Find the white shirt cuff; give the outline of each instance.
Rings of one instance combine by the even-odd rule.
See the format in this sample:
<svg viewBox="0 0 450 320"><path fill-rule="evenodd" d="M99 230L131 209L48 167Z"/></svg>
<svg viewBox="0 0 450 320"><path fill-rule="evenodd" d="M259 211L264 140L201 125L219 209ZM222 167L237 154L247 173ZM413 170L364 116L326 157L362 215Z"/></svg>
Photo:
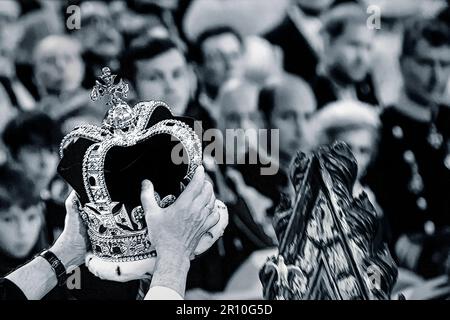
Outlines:
<svg viewBox="0 0 450 320"><path fill-rule="evenodd" d="M144 299L145 300L183 300L179 293L178 293L174 290L166 287L160 286L155 286L150 288Z"/></svg>

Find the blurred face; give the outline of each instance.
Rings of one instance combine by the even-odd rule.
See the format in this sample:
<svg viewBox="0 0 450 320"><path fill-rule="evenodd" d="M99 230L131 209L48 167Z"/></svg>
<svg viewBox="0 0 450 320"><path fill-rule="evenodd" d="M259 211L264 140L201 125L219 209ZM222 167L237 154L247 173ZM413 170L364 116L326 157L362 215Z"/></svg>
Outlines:
<svg viewBox="0 0 450 320"><path fill-rule="evenodd" d="M4 0L0 1L0 30L2 30L11 26L16 22L20 12L20 6L17 2L9 0Z"/></svg>
<svg viewBox="0 0 450 320"><path fill-rule="evenodd" d="M75 46L68 43L56 40L52 43L47 43L44 48L38 51L35 57L35 64L34 68L37 81L47 91L57 92L72 91L80 87L84 74L84 65L79 51Z"/></svg>
<svg viewBox="0 0 450 320"><path fill-rule="evenodd" d="M9 77L13 75L14 73L14 46L8 39L3 37L0 34L0 75L3 76Z"/></svg>
<svg viewBox="0 0 450 320"><path fill-rule="evenodd" d="M233 33L226 33L208 38L202 45L202 50L204 61L202 68L203 79L207 85L218 88L228 80L238 75L241 69L241 64L243 56L243 50L238 38Z"/></svg>
<svg viewBox="0 0 450 320"><path fill-rule="evenodd" d="M24 210L16 205L8 209L0 210L0 247L4 253L14 258L19 259L27 257L37 242L42 225L42 210L40 206L36 205Z"/></svg>
<svg viewBox="0 0 450 320"><path fill-rule="evenodd" d="M374 132L368 129L363 129L362 128L342 132L337 136L336 140L340 140L346 142L350 148L357 162L358 166L358 174L357 176L358 180L363 177L374 155L376 147L375 144Z"/></svg>
<svg viewBox="0 0 450 320"><path fill-rule="evenodd" d="M373 31L362 24L347 24L342 35L335 39L331 40L329 47L326 51L331 67L344 81L351 82L357 82L363 80L367 75L371 68L372 52L372 43L374 35Z"/></svg>
<svg viewBox="0 0 450 320"><path fill-rule="evenodd" d="M94 53L94 54L103 58L117 58L122 50L123 44L123 39L120 33L114 24L109 8L105 5L98 5L96 12L82 21L82 28L77 33L86 50L86 51Z"/></svg>
<svg viewBox="0 0 450 320"><path fill-rule="evenodd" d="M226 151L235 150L237 154L241 155L248 151L247 143L248 145L255 147L257 146L257 136L253 135L257 133L257 129L261 127L262 121L260 114L257 107L257 89L243 86L227 93L222 97L221 106L221 121L219 125L225 138L227 134L227 129L242 129L244 130L228 131L236 133L238 143L232 139L226 139Z"/></svg>
<svg viewBox="0 0 450 320"><path fill-rule="evenodd" d="M221 105L221 114L222 118L221 127L223 129L253 129L258 128L261 123L261 118L257 106L257 90L252 88L237 88L237 89L224 95Z"/></svg>
<svg viewBox="0 0 450 320"><path fill-rule="evenodd" d="M171 107L172 111L175 115L183 115L186 110L190 96L190 79L189 68L183 55L177 49L172 49L149 60L138 61L136 65L137 69L136 80L136 90L141 100L161 100L165 102Z"/></svg>
<svg viewBox="0 0 450 320"><path fill-rule="evenodd" d="M36 146L24 146L19 151L17 155L17 161L28 177L36 184L37 188L41 191L48 187L49 183L56 173L58 162L58 156L56 152L48 150L48 149Z"/></svg>
<svg viewBox="0 0 450 320"><path fill-rule="evenodd" d="M401 62L401 66L404 80L404 84L407 95L417 97L425 103L429 103L441 101L445 93L450 77L450 46L434 47L430 46L426 41L422 40L417 45L415 54L413 56L403 57Z"/></svg>
<svg viewBox="0 0 450 320"><path fill-rule="evenodd" d="M315 102L311 99L302 95L302 91L294 91L290 90L277 95L275 105L271 115L271 127L274 128L279 129L279 142L280 154L288 158L292 158L300 148L304 147L305 129L309 119L315 110Z"/></svg>

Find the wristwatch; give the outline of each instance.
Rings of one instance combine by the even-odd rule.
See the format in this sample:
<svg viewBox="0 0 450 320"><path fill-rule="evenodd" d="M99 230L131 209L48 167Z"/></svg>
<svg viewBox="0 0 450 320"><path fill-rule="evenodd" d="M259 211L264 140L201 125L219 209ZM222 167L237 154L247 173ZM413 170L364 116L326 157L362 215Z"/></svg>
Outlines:
<svg viewBox="0 0 450 320"><path fill-rule="evenodd" d="M66 269L62 263L57 257L54 253L48 250L45 250L39 255L43 258L48 262L55 273L57 280L59 286L62 286L66 283L68 276Z"/></svg>

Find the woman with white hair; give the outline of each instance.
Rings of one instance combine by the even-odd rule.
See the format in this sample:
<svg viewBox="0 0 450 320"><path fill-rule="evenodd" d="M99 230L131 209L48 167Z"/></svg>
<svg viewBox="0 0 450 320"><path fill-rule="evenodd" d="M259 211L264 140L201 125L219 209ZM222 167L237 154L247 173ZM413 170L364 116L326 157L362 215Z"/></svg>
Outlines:
<svg viewBox="0 0 450 320"><path fill-rule="evenodd" d="M316 145L330 144L337 140L345 142L350 148L358 164L358 170L357 179L354 188L354 195L356 196L363 191L367 193L372 203L376 206L379 213L381 212L376 204L375 196L369 188L363 184L362 179L365 175L368 168L376 153L379 134L380 123L378 111L372 106L358 101L348 100L340 100L327 105L316 113L312 120L311 125L314 134L312 144Z"/></svg>
<svg viewBox="0 0 450 320"><path fill-rule="evenodd" d="M328 104L316 113L311 120L310 126L312 130L311 145L316 147L325 144L330 144L337 140L345 142L350 148L358 164L358 172L353 192L356 197L364 190L377 211L381 227L378 236L388 240L391 236L391 230L386 216L380 208L372 191L364 182L364 178L371 163L376 157L381 130L381 123L378 111L373 106L354 100L340 100ZM392 296L396 296L400 293L409 300L423 300L434 298L448 294L448 288L442 285L446 280L442 277L426 281L410 271L400 268L396 285L393 290Z"/></svg>
<svg viewBox="0 0 450 320"><path fill-rule="evenodd" d="M311 127L313 130L314 145L330 144L337 140L344 141L351 149L358 165L358 171L357 178L353 191L355 197L363 191L366 192L372 204L374 205L381 220L381 229L379 235L387 239L392 237L390 225L385 214L383 212L377 202L374 194L368 186L364 184L363 179L370 164L376 155L378 147L378 143L381 133L381 124L378 111L370 105L361 102L350 100L341 100L329 104L315 114L311 122ZM403 268L400 268L396 285L393 291L397 293L391 296L397 296L400 292L408 299L415 300L422 300L433 299L444 296L449 293L449 288L445 285L447 277L439 277L426 282L420 277L414 273Z"/></svg>

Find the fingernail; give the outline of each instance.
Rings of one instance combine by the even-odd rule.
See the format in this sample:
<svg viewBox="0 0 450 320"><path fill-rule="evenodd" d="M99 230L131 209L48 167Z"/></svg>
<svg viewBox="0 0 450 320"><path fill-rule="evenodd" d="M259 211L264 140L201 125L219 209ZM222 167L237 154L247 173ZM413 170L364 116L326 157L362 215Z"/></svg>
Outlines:
<svg viewBox="0 0 450 320"><path fill-rule="evenodd" d="M74 209L79 209L81 208L81 204L78 198L76 196L72 201L72 205Z"/></svg>
<svg viewBox="0 0 450 320"><path fill-rule="evenodd" d="M150 185L150 182L147 180L143 180L142 183L142 188L144 189L148 189Z"/></svg>

